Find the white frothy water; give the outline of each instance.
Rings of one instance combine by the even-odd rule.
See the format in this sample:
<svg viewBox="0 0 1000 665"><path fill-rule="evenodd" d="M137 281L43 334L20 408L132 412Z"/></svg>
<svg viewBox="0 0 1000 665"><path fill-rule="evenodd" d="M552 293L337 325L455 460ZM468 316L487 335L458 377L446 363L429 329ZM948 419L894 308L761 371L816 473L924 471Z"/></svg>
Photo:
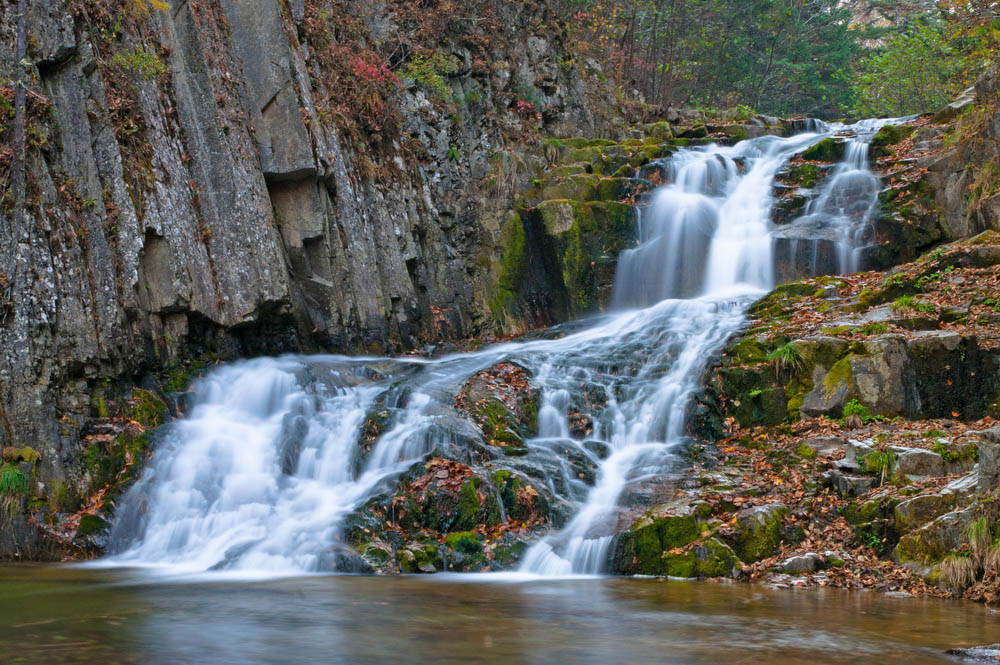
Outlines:
<svg viewBox="0 0 1000 665"><path fill-rule="evenodd" d="M115 553L105 564L147 566L181 574L214 571L260 576L344 569L349 553L339 542L345 518L440 446L451 445L447 427L453 394L472 373L501 361L515 361L530 369L543 395L536 438L527 441L528 462L543 470L548 488L573 511L567 525L536 543L524 556L520 573L551 576L600 573L606 569L614 533L628 527L629 506L650 505L668 498L681 465L676 454L685 441L686 415L710 358L744 322L746 306L774 284L772 190L775 173L794 155L830 133L822 130L789 138L761 137L730 147L711 146L681 150L663 165L667 181L640 212L639 244L620 256L613 300L617 313L599 318L589 328L559 338L516 342L434 360L310 357L253 360L221 368L199 383L190 416L171 425L139 483L126 496L111 536ZM838 206L837 182L865 169L867 140L848 145L848 157L816 204L827 211ZM371 442L363 434L366 415L383 406L397 411L388 429ZM588 418L590 432L573 435L569 417L572 409ZM596 472L589 480L571 460L581 460Z"/></svg>

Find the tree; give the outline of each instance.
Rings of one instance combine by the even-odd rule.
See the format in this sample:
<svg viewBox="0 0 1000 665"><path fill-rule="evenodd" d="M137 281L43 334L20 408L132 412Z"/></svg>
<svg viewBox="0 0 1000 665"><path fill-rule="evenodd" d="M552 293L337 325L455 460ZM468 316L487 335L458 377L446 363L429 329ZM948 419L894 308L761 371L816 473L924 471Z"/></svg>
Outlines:
<svg viewBox="0 0 1000 665"><path fill-rule="evenodd" d="M937 110L945 105L971 83L972 71L968 56L957 48L949 33L949 25L941 20L925 20L913 24L908 30L889 40L887 44L862 62L853 86L856 96L856 113L866 116L901 116Z"/></svg>

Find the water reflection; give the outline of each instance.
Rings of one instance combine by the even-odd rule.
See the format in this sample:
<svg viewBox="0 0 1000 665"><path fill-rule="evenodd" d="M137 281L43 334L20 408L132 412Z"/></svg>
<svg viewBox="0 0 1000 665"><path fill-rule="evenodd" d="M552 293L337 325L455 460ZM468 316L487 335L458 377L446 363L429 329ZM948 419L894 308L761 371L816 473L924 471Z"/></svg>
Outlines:
<svg viewBox="0 0 1000 665"><path fill-rule="evenodd" d="M363 663L605 664L610 663L765 663L772 665L831 663L945 663L944 648L992 642L1000 632L1000 617L975 604L838 591L776 591L741 585L615 579L503 582L481 577L377 578L338 576L296 578L252 583L147 583L139 572L20 566L0 569L0 585L6 598L0 607L0 661L4 663L208 664Z"/></svg>

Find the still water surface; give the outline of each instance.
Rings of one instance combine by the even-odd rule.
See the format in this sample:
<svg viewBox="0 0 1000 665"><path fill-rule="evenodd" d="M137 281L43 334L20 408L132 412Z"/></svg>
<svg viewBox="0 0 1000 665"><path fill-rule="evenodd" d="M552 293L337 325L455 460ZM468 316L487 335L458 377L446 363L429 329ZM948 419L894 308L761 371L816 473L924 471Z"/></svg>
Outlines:
<svg viewBox="0 0 1000 665"><path fill-rule="evenodd" d="M941 653L945 648L1000 641L1000 616L972 603L831 590L773 590L744 585L615 578L515 581L469 576L380 578L345 576L304 577L262 581L153 582L141 572L44 566L0 566L0 663L205 664L367 663L516 664L734 664L904 663L911 665L954 662Z"/></svg>

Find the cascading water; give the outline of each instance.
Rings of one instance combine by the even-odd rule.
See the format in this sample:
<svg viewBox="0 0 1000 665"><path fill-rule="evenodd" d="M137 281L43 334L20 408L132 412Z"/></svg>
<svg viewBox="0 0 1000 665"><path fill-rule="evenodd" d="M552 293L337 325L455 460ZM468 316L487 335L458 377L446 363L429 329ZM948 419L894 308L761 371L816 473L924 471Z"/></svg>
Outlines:
<svg viewBox="0 0 1000 665"><path fill-rule="evenodd" d="M880 182L869 166L869 147L874 136L883 126L904 122L913 118L863 120L851 126L840 124L824 125L827 132L844 134L844 157L824 182L817 194L806 206L805 213L778 234L790 241L790 260L794 261L806 252L807 273L852 273L862 269L864 251L875 244L873 220L877 207ZM829 253L828 261L820 258Z"/></svg>
<svg viewBox="0 0 1000 665"><path fill-rule="evenodd" d="M430 452L452 443L444 428L455 392L471 374L502 361L516 361L530 370L543 395L537 437L527 442L528 462L546 469L546 482L573 513L566 526L537 542L524 556L521 571L546 575L603 572L613 534L628 526L629 507L668 499L680 463L675 453L685 442L685 415L709 359L742 324L748 304L774 283L772 188L776 172L794 155L830 133L830 129L788 138L761 137L730 147L710 146L681 150L663 165L665 181L640 213L639 244L620 257L613 299L616 313L597 319L591 327L559 338L515 342L433 360L326 357L294 357L248 361L219 369L198 384L190 416L171 425L140 482L127 493L112 533L111 565L153 566L175 571L223 570L270 575L344 569L346 554L336 546L344 518ZM859 139L835 174L809 214L818 215L833 209L849 220L854 209L839 192L857 190L856 174L863 170L865 139ZM378 404L398 410L392 425L367 451L360 443L365 416ZM568 413L572 405L589 404L592 431L585 441L571 436ZM575 455L598 469L591 484L581 479L565 460ZM874 123L860 127L870 136Z"/></svg>

